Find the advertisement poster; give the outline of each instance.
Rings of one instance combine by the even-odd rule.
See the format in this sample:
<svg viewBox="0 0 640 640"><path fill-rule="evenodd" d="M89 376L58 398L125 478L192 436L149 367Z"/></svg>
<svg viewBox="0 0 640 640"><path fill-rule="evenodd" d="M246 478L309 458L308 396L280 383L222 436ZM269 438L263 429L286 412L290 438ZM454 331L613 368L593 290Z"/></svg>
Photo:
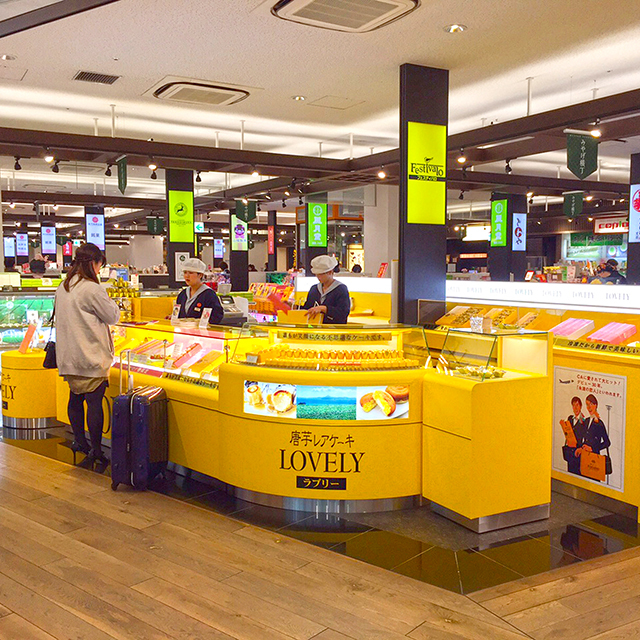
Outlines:
<svg viewBox="0 0 640 640"><path fill-rule="evenodd" d="M16 256L29 256L29 251L28 234L24 233L16 233Z"/></svg>
<svg viewBox="0 0 640 640"><path fill-rule="evenodd" d="M92 213L86 215L86 235L87 241L94 244L104 252L105 247L105 232L104 215L100 214L90 214Z"/></svg>
<svg viewBox="0 0 640 640"><path fill-rule="evenodd" d="M190 258L189 252L175 252L175 277L178 282L184 279L183 270L183 265L186 260Z"/></svg>
<svg viewBox="0 0 640 640"><path fill-rule="evenodd" d="M238 218L234 215L231 215L231 251L248 251L248 224Z"/></svg>
<svg viewBox="0 0 640 640"><path fill-rule="evenodd" d="M491 206L491 247L503 247L507 245L507 200L502 200L492 201Z"/></svg>
<svg viewBox="0 0 640 640"><path fill-rule="evenodd" d="M527 215L522 213L513 213L513 220L512 243L512 251L526 251L526 241L527 219Z"/></svg>
<svg viewBox="0 0 640 640"><path fill-rule="evenodd" d="M294 385L253 381L245 381L244 394L244 412L250 414L292 419L355 421L370 420L388 420L408 417L409 409L409 387L405 385L396 385L365 387L337 387L302 385Z"/></svg>
<svg viewBox="0 0 640 640"><path fill-rule="evenodd" d="M631 185L630 190L630 199L629 222L628 227L629 233L628 242L633 243L640 242L640 184Z"/></svg>
<svg viewBox="0 0 640 640"><path fill-rule="evenodd" d="M194 242L194 199L193 192L189 191L184 191L168 190L168 197L169 221L169 241L190 243Z"/></svg>
<svg viewBox="0 0 640 640"><path fill-rule="evenodd" d="M407 139L407 222L411 224L436 224L441 225L445 223L446 201L447 126L414 122L408 122Z"/></svg>
<svg viewBox="0 0 640 640"><path fill-rule="evenodd" d="M54 226L49 226L41 225L41 251L43 255L51 255L55 256L57 252L56 241L56 230Z"/></svg>
<svg viewBox="0 0 640 640"><path fill-rule="evenodd" d="M5 235L4 240L4 258L11 258L15 257L16 253L15 238L11 237L6 237Z"/></svg>
<svg viewBox="0 0 640 640"><path fill-rule="evenodd" d="M225 249L224 244L224 239L214 239L214 258L220 259L224 257L224 253Z"/></svg>
<svg viewBox="0 0 640 640"><path fill-rule="evenodd" d="M327 204L311 203L307 205L309 207L308 220L308 247L327 247Z"/></svg>
<svg viewBox="0 0 640 640"><path fill-rule="evenodd" d="M626 377L555 366L554 378L553 461L553 470L576 475L590 482L623 492L626 389Z"/></svg>

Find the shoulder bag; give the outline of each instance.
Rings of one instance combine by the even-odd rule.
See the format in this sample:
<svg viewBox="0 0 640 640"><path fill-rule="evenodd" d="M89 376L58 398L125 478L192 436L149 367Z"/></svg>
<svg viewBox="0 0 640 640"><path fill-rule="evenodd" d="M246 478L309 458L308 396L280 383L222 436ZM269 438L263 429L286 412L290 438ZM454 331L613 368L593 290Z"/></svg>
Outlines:
<svg viewBox="0 0 640 640"><path fill-rule="evenodd" d="M44 348L45 354L43 364L43 368L48 369L57 369L56 345L55 341L51 339L51 335L50 338ZM50 325L52 331L54 327L55 305L50 319Z"/></svg>

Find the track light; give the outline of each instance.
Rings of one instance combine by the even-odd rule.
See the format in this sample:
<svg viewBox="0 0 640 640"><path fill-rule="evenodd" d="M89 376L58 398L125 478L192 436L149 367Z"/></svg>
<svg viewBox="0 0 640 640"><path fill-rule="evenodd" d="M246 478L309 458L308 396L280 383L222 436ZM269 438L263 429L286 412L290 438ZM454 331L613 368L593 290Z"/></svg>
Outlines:
<svg viewBox="0 0 640 640"><path fill-rule="evenodd" d="M526 195L528 199L529 198L532 198L534 194L534 192L532 191L528 191Z"/></svg>
<svg viewBox="0 0 640 640"><path fill-rule="evenodd" d="M155 180L157 179L157 174L155 170L156 169L153 169L151 175L150 174L150 179Z"/></svg>
<svg viewBox="0 0 640 640"><path fill-rule="evenodd" d="M505 173L507 174L511 174L512 172L512 168L510 164L510 160L506 160L505 169Z"/></svg>
<svg viewBox="0 0 640 640"><path fill-rule="evenodd" d="M568 218L568 222L571 223L573 222L573 219L572 218Z"/></svg>
<svg viewBox="0 0 640 640"><path fill-rule="evenodd" d="M531 198L528 200L528 204L530 205L533 205L534 203L533 198Z"/></svg>
<svg viewBox="0 0 640 640"><path fill-rule="evenodd" d="M9 207L13 209L17 206L15 204L12 200L9 204Z"/></svg>
<svg viewBox="0 0 640 640"><path fill-rule="evenodd" d="M257 205L257 212L261 212L261 206L259 202Z"/></svg>
<svg viewBox="0 0 640 640"><path fill-rule="evenodd" d="M152 171L154 171L158 168L156 163L153 158L149 158L148 164L148 168Z"/></svg>
<svg viewBox="0 0 640 640"><path fill-rule="evenodd" d="M51 168L52 172L57 173L55 174L59 173L60 169L59 168L59 160L56 160L52 167Z"/></svg>
<svg viewBox="0 0 640 640"><path fill-rule="evenodd" d="M291 195L291 193L288 189L284 191L284 195L288 197L292 196Z"/></svg>
<svg viewBox="0 0 640 640"><path fill-rule="evenodd" d="M243 198L242 198L241 202L245 205L249 204L248 203L248 199L245 197Z"/></svg>
<svg viewBox="0 0 640 640"><path fill-rule="evenodd" d="M384 167L381 167L377 174L378 178L382 180L386 178L386 173L383 168Z"/></svg>
<svg viewBox="0 0 640 640"><path fill-rule="evenodd" d="M298 203L300 205L298 206L303 206L304 202L303 203L303 199L300 195Z"/></svg>
<svg viewBox="0 0 640 640"><path fill-rule="evenodd" d="M255 178L259 177L260 175L260 174L255 166L253 166L251 172L251 176Z"/></svg>
<svg viewBox="0 0 640 640"><path fill-rule="evenodd" d="M456 232L460 230L460 227L459 226L455 226L454 228L454 232L455 230Z"/></svg>
<svg viewBox="0 0 640 640"><path fill-rule="evenodd" d="M592 130L591 129L590 134L595 138L600 138L602 135L602 133L600 129L598 128L596 128Z"/></svg>
<svg viewBox="0 0 640 640"><path fill-rule="evenodd" d="M54 162L55 158L51 151L47 148L45 152L44 160L48 163L50 163Z"/></svg>
<svg viewBox="0 0 640 640"><path fill-rule="evenodd" d="M283 198L282 203L282 207L285 208L286 208L286 202Z"/></svg>
<svg viewBox="0 0 640 640"><path fill-rule="evenodd" d="M593 200L593 195L590 194L585 197L585 200L589 202Z"/></svg>
<svg viewBox="0 0 640 640"><path fill-rule="evenodd" d="M22 169L22 168L19 161L20 161L20 156L14 156L15 159L14 170L18 171Z"/></svg>
<svg viewBox="0 0 640 640"><path fill-rule="evenodd" d="M106 170L104 175L108 177L110 177L112 176L112 172L111 170L112 164L108 162Z"/></svg>
<svg viewBox="0 0 640 640"><path fill-rule="evenodd" d="M59 207L59 205L58 204L54 204L52 208L53 208L54 211L58 211Z"/></svg>
<svg viewBox="0 0 640 640"><path fill-rule="evenodd" d="M460 154L457 159L458 164L462 164L466 163L467 159L464 153L464 149L462 148L461 147Z"/></svg>
<svg viewBox="0 0 640 640"><path fill-rule="evenodd" d="M461 190L459 195L458 198L460 200L464 200L464 190Z"/></svg>
<svg viewBox="0 0 640 640"><path fill-rule="evenodd" d="M267 195L266 193L265 197L267 200L272 200L272 197L271 192L267 192Z"/></svg>
<svg viewBox="0 0 640 640"><path fill-rule="evenodd" d="M202 180L200 174L201 173L200 171L196 171L196 173L195 182L198 183L202 182Z"/></svg>

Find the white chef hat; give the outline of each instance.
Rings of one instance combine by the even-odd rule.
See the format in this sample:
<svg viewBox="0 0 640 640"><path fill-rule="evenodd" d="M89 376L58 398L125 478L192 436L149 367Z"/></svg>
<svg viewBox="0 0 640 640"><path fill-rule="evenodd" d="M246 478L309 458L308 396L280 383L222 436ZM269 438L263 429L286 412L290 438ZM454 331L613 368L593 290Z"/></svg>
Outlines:
<svg viewBox="0 0 640 640"><path fill-rule="evenodd" d="M206 266L204 262L197 258L188 258L183 262L182 267L183 271L186 271L203 274L206 272Z"/></svg>
<svg viewBox="0 0 640 640"><path fill-rule="evenodd" d="M334 270L338 263L335 257L327 255L321 255L317 256L311 260L311 272L315 275L329 272Z"/></svg>

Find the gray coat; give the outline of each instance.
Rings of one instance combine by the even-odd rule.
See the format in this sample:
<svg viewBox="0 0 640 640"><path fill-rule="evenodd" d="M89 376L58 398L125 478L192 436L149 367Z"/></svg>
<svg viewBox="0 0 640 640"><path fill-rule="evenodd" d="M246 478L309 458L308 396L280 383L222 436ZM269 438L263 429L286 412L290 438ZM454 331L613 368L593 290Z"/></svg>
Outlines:
<svg viewBox="0 0 640 640"><path fill-rule="evenodd" d="M114 352L109 326L117 323L120 317L120 310L101 285L86 279L78 280L74 278L68 293L62 284L57 288L55 299L56 354L59 375L74 375L95 378L108 376L109 369L112 365Z"/></svg>

